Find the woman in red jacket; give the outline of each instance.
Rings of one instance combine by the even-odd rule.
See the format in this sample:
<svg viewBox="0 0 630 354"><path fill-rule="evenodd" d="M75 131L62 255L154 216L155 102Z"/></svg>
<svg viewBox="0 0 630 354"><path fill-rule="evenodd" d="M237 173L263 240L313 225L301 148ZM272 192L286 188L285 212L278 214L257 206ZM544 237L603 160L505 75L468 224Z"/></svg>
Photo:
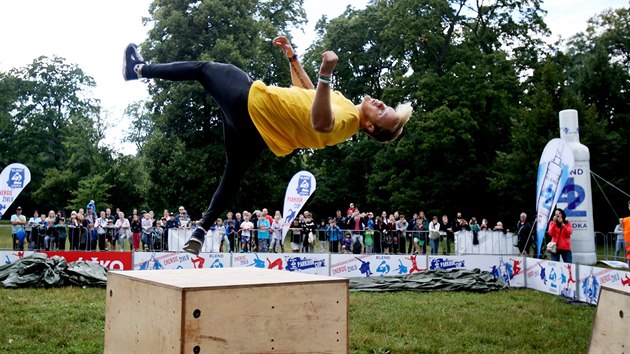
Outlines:
<svg viewBox="0 0 630 354"><path fill-rule="evenodd" d="M557 245L557 253L551 253L551 261L560 261L560 255L564 263L572 263L571 243L570 238L572 234L572 227L570 222L566 220L566 213L561 209L556 207L552 221L550 220L548 232L552 239Z"/></svg>

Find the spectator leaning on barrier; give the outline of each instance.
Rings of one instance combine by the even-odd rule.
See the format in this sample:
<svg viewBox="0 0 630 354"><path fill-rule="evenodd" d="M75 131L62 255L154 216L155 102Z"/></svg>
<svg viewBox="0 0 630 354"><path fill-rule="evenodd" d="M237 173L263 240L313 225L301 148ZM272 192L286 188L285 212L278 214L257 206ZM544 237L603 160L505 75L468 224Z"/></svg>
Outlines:
<svg viewBox="0 0 630 354"><path fill-rule="evenodd" d="M24 241L26 238L25 226L27 221L25 216L22 213L22 209L19 205L16 209L16 213L11 216L12 234L12 238L13 250L23 250L24 246Z"/></svg>
<svg viewBox="0 0 630 354"><path fill-rule="evenodd" d="M363 248L364 242L362 232L366 226L365 219L362 217L358 208L354 208L353 214L348 217L346 225L346 228L352 231L352 242L353 246L358 241Z"/></svg>
<svg viewBox="0 0 630 354"><path fill-rule="evenodd" d="M254 228L254 224L250 220L251 214L247 211L243 211L243 217L244 219L240 226L241 234L241 252L251 252L250 244L252 231Z"/></svg>
<svg viewBox="0 0 630 354"><path fill-rule="evenodd" d="M345 236L342 242L342 247L343 253L350 254L353 252L351 251L352 245L352 237L350 232L349 231L345 231Z"/></svg>
<svg viewBox="0 0 630 354"><path fill-rule="evenodd" d="M326 229L328 225L327 224L325 219L321 219L320 222L319 226L317 228L317 240L318 246L317 248L319 253L324 253L326 252L325 245L327 240L326 235Z"/></svg>
<svg viewBox="0 0 630 354"><path fill-rule="evenodd" d="M304 211L304 221L302 224L302 253L314 253L314 244L317 238L316 233L317 226L313 220L311 212Z"/></svg>
<svg viewBox="0 0 630 354"><path fill-rule="evenodd" d="M425 248L424 233L424 226L421 220L416 220L413 231L412 236L413 254L417 255L417 254L426 252L424 246Z"/></svg>
<svg viewBox="0 0 630 354"><path fill-rule="evenodd" d="M432 220L429 224L430 251L431 255L439 255L439 243L440 241L442 224L438 220L438 216L432 216Z"/></svg>
<svg viewBox="0 0 630 354"><path fill-rule="evenodd" d="M533 243L530 238L532 227L531 223L527 219L527 214L523 212L519 215L519 220L517 223L515 228L517 236L517 245L520 254L527 256L530 254L530 249Z"/></svg>
<svg viewBox="0 0 630 354"><path fill-rule="evenodd" d="M620 255L623 256L625 252L624 245L624 237L623 218L619 218L619 223L615 228L613 233L616 235L615 250L615 260L624 260L625 257L620 257Z"/></svg>
<svg viewBox="0 0 630 354"><path fill-rule="evenodd" d="M262 215L262 212L258 222L258 252L268 252L269 246L269 240L270 238L269 229L271 225L267 217L269 215ZM262 209L265 210L267 209Z"/></svg>
<svg viewBox="0 0 630 354"><path fill-rule="evenodd" d="M374 228L376 237L375 244L375 252L379 254L384 253L386 237L386 235L388 232L387 226L382 219L380 215L375 218L375 224Z"/></svg>
<svg viewBox="0 0 630 354"><path fill-rule="evenodd" d="M302 225L297 217L292 220L289 231L290 235L291 245L292 252L299 253L301 248L302 240Z"/></svg>
<svg viewBox="0 0 630 354"><path fill-rule="evenodd" d="M429 225L429 221L426 216L424 212L425 211L420 210L419 215L417 222L419 224L421 224L420 235L420 239L424 241L422 247L422 254L426 254L428 244L429 240L428 237Z"/></svg>
<svg viewBox="0 0 630 354"><path fill-rule="evenodd" d="M398 254L398 237L396 229L396 220L394 215L390 214L387 220L385 238L385 249L387 249L387 253L394 254Z"/></svg>
<svg viewBox="0 0 630 354"><path fill-rule="evenodd" d="M329 251L332 253L339 253L339 244L340 240L343 235L341 229L337 226L335 218L329 218L329 225L326 229L326 234L330 244L329 247Z"/></svg>
<svg viewBox="0 0 630 354"><path fill-rule="evenodd" d="M107 228L108 220L106 215L106 211L102 210L101 209L99 217L95 222L95 228L98 240L98 246L100 251L109 250L106 246L106 240Z"/></svg>
<svg viewBox="0 0 630 354"><path fill-rule="evenodd" d="M478 235L481 230L481 229L477 221L476 217L473 216L470 221L469 223L470 231L472 232L473 236L473 245L477 245L479 244L479 240Z"/></svg>
<svg viewBox="0 0 630 354"><path fill-rule="evenodd" d="M364 253L369 254L373 254L374 252L374 231L370 229L367 225L364 229L364 247L365 245Z"/></svg>
<svg viewBox="0 0 630 354"><path fill-rule="evenodd" d="M35 248L37 244L39 237L39 226L41 222L41 219L37 210L34 210L33 215L34 216L29 219L25 229L28 238L30 242L30 248Z"/></svg>
<svg viewBox="0 0 630 354"><path fill-rule="evenodd" d="M57 230L56 236L57 240L57 247L56 249L61 251L65 251L66 245L67 234L67 230L65 222L65 218L62 216L57 218L58 223L54 226Z"/></svg>
<svg viewBox="0 0 630 354"><path fill-rule="evenodd" d="M401 214L396 222L396 230L398 234L398 239L399 249L400 253L404 254L406 250L405 248L408 224L407 220L405 219L405 215Z"/></svg>
<svg viewBox="0 0 630 354"><path fill-rule="evenodd" d="M281 246L280 247L281 252L284 252L284 248L282 236L282 220L281 215L276 214L273 222L271 226L272 236L272 240L270 250L270 252L277 253L277 246Z"/></svg>

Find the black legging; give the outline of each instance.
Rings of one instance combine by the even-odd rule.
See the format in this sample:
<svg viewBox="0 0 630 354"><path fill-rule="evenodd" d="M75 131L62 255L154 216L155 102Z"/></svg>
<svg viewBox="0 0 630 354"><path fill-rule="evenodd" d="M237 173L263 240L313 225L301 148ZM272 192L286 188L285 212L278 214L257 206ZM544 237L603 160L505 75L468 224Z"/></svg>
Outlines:
<svg viewBox="0 0 630 354"><path fill-rule="evenodd" d="M193 62L178 62L166 64L147 64L142 67L142 78L157 78L175 81L187 81L194 80L199 81L215 100L224 112L223 127L226 162L224 173L220 183L200 221L203 228L207 230L221 213L227 208L232 196L238 191L242 177L266 146L264 141L252 121L248 111L248 96L252 81L246 73L233 65L213 62Z"/></svg>

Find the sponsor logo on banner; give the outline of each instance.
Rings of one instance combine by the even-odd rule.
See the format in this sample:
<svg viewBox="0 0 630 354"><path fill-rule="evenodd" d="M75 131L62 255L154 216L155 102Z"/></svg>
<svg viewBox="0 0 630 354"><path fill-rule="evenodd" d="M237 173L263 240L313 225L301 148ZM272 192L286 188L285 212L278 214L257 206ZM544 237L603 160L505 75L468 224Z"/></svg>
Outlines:
<svg viewBox="0 0 630 354"><path fill-rule="evenodd" d="M12 204L17 198L22 191L31 180L31 175L29 170L25 165L17 163L13 163L4 168L0 176L0 218L7 212Z"/></svg>
<svg viewBox="0 0 630 354"><path fill-rule="evenodd" d="M557 203L574 163L574 157L572 152L565 141L559 138L556 138L549 141L545 147L541 156L538 169L537 180L536 208L537 212L536 227L537 237L536 239L537 253L540 257L540 252L552 210Z"/></svg>
<svg viewBox="0 0 630 354"><path fill-rule="evenodd" d="M429 269L432 270L440 269L445 270L459 268L466 268L464 259L455 259L444 257L445 258L438 257L436 258L431 256Z"/></svg>
<svg viewBox="0 0 630 354"><path fill-rule="evenodd" d="M222 268L230 266L230 254L225 253L201 253L197 256L187 253L161 252L138 252L134 254L134 269L139 270L175 269L190 269L213 268Z"/></svg>
<svg viewBox="0 0 630 354"><path fill-rule="evenodd" d="M593 304L597 303L601 286L605 285L630 289L630 272L619 270L610 269L587 266L579 265L579 269L580 279L577 281L580 288L579 300L585 302Z"/></svg>
<svg viewBox="0 0 630 354"><path fill-rule="evenodd" d="M4 265L10 264L27 256L33 253L32 251L0 251L0 257L2 260Z"/></svg>
<svg viewBox="0 0 630 354"><path fill-rule="evenodd" d="M94 252L72 251L74 252L66 251L46 251L42 253L47 254L49 258L55 256L59 256L65 258L68 263L76 261L81 261L94 262L99 264L110 270L133 270L132 252Z"/></svg>
<svg viewBox="0 0 630 354"><path fill-rule="evenodd" d="M576 290L577 286L576 271L577 265L558 262L548 261L542 261L531 258L527 258L527 262L532 265L527 267L527 287L541 291L562 296L571 299L576 299Z"/></svg>
<svg viewBox="0 0 630 354"><path fill-rule="evenodd" d="M315 259L304 257L289 257L286 261L286 265L285 269L288 271L302 271L313 268L321 268L326 266L326 262L325 259Z"/></svg>
<svg viewBox="0 0 630 354"><path fill-rule="evenodd" d="M233 254L232 259L232 266L237 267L251 267L265 269L270 269L309 273L310 274L325 275L329 275L328 254L302 254L298 256L293 254L261 253L246 253L244 254Z"/></svg>
<svg viewBox="0 0 630 354"><path fill-rule="evenodd" d="M426 271L426 256L408 255L363 255L335 254L331 256L331 262L330 275L347 278L358 277L385 276L396 276L405 275Z"/></svg>
<svg viewBox="0 0 630 354"><path fill-rule="evenodd" d="M283 210L283 218L282 236L285 237L292 222L316 188L316 181L314 176L308 171L300 171L293 176L288 185L285 194Z"/></svg>

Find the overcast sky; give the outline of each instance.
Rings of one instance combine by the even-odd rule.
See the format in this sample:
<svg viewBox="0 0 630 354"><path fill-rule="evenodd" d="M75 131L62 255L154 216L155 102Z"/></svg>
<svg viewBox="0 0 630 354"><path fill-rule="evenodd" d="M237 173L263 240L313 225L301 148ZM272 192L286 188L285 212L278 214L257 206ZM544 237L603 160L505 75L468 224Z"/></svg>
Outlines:
<svg viewBox="0 0 630 354"><path fill-rule="evenodd" d="M142 42L146 37L146 29L142 24L141 18L148 16L148 7L152 0L11 0L0 2L0 71L5 72L14 67L24 67L41 55L63 57L70 63L75 63L88 75L95 79L97 86L92 93L94 97L100 99L111 129L107 132L106 143L125 153L133 153L132 144L119 144L120 135L113 134L114 128L118 131L129 123L122 119L122 113L129 103L147 98L146 85L139 81L124 82L122 78L122 58L124 47L130 42ZM552 42L559 37L566 38L585 29L587 19L608 8L628 7L628 0L545 0L542 7L548 11L546 22L552 32ZM324 14L332 19L342 13L348 4L358 9L366 6L368 0L303 0L309 21L303 30L293 30L294 42L300 53L315 39L313 28L316 21Z"/></svg>

